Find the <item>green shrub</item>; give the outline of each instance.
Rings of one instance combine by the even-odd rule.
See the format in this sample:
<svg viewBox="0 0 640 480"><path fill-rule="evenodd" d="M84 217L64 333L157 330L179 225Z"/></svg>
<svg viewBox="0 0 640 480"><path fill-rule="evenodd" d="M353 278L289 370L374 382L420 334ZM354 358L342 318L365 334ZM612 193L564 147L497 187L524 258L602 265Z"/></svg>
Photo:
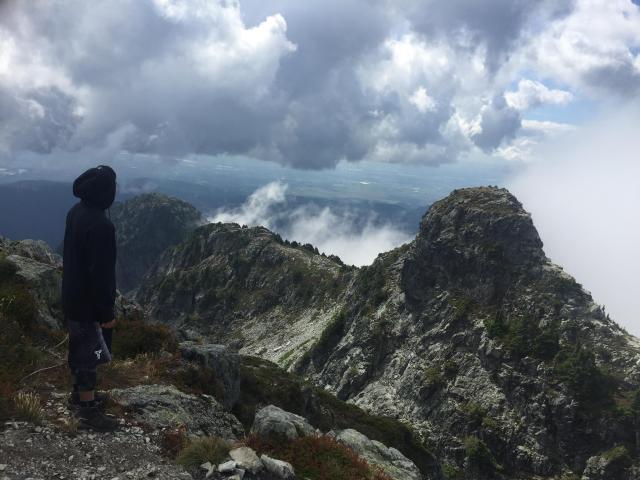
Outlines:
<svg viewBox="0 0 640 480"><path fill-rule="evenodd" d="M442 467L442 469L444 480L463 480L464 476L462 471L453 464L445 463Z"/></svg>
<svg viewBox="0 0 640 480"><path fill-rule="evenodd" d="M469 402L462 406L463 413L468 417L470 424L476 427L482 424L483 419L487 413L485 409L478 404L474 402Z"/></svg>
<svg viewBox="0 0 640 480"><path fill-rule="evenodd" d="M558 328L555 322L540 329L538 320L529 316L524 316L513 319L508 324L504 322L502 315L499 313L486 319L484 323L490 337L500 339L507 350L519 358L530 356L546 361L553 359L560 349Z"/></svg>
<svg viewBox="0 0 640 480"><path fill-rule="evenodd" d="M162 351L175 352L177 349L177 341L173 332L165 325L153 323L148 323L140 318L123 318L118 320L113 337L113 353L115 358L133 358L140 354L157 353Z"/></svg>
<svg viewBox="0 0 640 480"><path fill-rule="evenodd" d="M497 314L497 315L487 318L484 323L488 333L491 338L503 338L507 335L508 331L508 327L502 318L501 314Z"/></svg>
<svg viewBox="0 0 640 480"><path fill-rule="evenodd" d="M231 448L231 444L225 440L217 437L203 437L191 440L178 454L176 459L177 463L186 467L198 468L203 463L209 462L213 465L220 463L226 458Z"/></svg>
<svg viewBox="0 0 640 480"><path fill-rule="evenodd" d="M366 301L366 307L373 309L382 303L389 296L385 289L387 262L379 258L374 261L372 265L362 267L358 273L359 288Z"/></svg>
<svg viewBox="0 0 640 480"><path fill-rule="evenodd" d="M610 463L616 462L617 463L628 466L631 464L631 457L626 447L622 445L619 445L603 453L602 457Z"/></svg>
<svg viewBox="0 0 640 480"><path fill-rule="evenodd" d="M171 375L172 379L181 389L198 393L202 393L210 395L223 402L225 391L224 385L220 379L215 375L213 369L197 364L187 362L174 371Z"/></svg>
<svg viewBox="0 0 640 480"><path fill-rule="evenodd" d="M613 377L603 372L595 363L595 357L593 353L577 343L572 351L563 350L556 356L555 373L559 380L566 382L578 401L588 408L607 406L613 405L613 394L616 388L616 382Z"/></svg>

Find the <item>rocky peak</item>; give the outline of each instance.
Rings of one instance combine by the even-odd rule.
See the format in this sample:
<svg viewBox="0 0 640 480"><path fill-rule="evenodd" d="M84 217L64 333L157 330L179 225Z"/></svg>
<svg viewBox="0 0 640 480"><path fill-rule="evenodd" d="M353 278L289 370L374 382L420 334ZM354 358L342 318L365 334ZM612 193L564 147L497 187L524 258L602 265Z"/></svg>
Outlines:
<svg viewBox="0 0 640 480"><path fill-rule="evenodd" d="M449 196L433 204L421 221L420 230L416 238L413 258L405 272L407 290L411 293L416 287L422 289L437 286L459 289L482 301L490 300L501 292L509 282L534 265L541 265L545 260L542 243L529 213L524 210L521 203L504 188L490 187L455 189Z"/></svg>
<svg viewBox="0 0 640 480"><path fill-rule="evenodd" d="M135 197L125 202L115 204L110 212L116 228L118 253L117 266L117 283L120 290L127 292L137 287L146 272L166 249L183 241L189 233L197 227L201 219L201 213L189 203L163 194L155 193L147 193Z"/></svg>

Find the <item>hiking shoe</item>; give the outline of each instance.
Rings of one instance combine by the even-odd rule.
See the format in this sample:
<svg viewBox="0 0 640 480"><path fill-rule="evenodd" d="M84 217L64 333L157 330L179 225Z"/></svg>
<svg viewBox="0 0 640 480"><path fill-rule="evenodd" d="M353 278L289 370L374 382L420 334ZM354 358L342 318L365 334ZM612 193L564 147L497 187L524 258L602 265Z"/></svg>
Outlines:
<svg viewBox="0 0 640 480"><path fill-rule="evenodd" d="M108 397L107 393L96 391L94 395L94 400L95 406L104 411ZM80 408L81 404L78 392L73 391L70 395L67 402L70 409L76 410Z"/></svg>
<svg viewBox="0 0 640 480"><path fill-rule="evenodd" d="M81 406L78 411L77 416L79 423L78 429L90 429L101 432L107 432L116 430L118 427L118 423L116 419L110 416L105 415L95 404L91 406Z"/></svg>

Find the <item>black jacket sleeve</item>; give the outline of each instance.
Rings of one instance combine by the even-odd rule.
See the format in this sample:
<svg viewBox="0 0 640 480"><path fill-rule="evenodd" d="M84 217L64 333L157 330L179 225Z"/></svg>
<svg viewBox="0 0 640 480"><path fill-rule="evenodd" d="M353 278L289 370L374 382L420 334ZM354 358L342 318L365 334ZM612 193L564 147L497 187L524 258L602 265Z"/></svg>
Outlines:
<svg viewBox="0 0 640 480"><path fill-rule="evenodd" d="M97 316L96 321L100 323L107 323L114 319L114 308L116 295L115 278L116 250L115 229L111 222L104 222L96 225L88 231L86 249L90 285L89 292Z"/></svg>

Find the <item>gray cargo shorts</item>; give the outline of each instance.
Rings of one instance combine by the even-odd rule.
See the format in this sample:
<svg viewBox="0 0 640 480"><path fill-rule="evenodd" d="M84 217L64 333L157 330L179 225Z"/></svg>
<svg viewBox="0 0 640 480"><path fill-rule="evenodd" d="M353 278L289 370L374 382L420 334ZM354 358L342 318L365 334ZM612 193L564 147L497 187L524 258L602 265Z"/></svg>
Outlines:
<svg viewBox="0 0 640 480"><path fill-rule="evenodd" d="M110 362L112 358L104 340L100 324L96 322L79 322L67 320L69 336L69 344L68 363L72 372L83 370L95 370L98 365Z"/></svg>

